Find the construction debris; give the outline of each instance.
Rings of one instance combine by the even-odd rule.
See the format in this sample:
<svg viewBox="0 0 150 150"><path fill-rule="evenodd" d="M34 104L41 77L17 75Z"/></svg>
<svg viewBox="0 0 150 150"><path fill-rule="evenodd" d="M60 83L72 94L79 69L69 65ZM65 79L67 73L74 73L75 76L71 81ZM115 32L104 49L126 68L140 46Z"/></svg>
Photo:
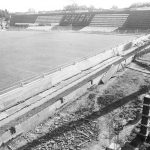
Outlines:
<svg viewBox="0 0 150 150"><path fill-rule="evenodd" d="M34 150L67 150L82 149L86 144L87 143L98 140L99 131L99 127L97 121L92 121L84 120L84 124L83 122L79 122L78 121L71 124L72 123L70 123L66 125L66 122L67 120L63 118L60 118L57 123L49 129L51 132L46 136L40 139L39 143L40 144L35 147L31 148L31 146L29 146L23 149L27 149L30 147L31 150L33 149ZM80 125L81 126L76 125L79 123Z"/></svg>

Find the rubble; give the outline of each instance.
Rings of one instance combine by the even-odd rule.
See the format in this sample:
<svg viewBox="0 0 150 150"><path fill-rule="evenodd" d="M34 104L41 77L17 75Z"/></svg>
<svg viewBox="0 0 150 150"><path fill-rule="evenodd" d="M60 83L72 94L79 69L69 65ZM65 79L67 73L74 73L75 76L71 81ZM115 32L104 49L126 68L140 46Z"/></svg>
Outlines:
<svg viewBox="0 0 150 150"><path fill-rule="evenodd" d="M29 148L32 150L42 150L40 149L46 150L50 149L55 150L65 150L82 149L85 145L86 143L97 140L98 139L99 131L99 127L97 121L92 121L84 120L84 124L83 122L79 122L80 125L78 127L78 121L75 121L74 123L66 125L66 121L61 118L60 118L58 122L54 124L56 125L49 128L51 129L48 130L52 131L45 137L40 139L39 143L40 144L35 147L31 148L33 147L29 146L23 149L27 149Z"/></svg>

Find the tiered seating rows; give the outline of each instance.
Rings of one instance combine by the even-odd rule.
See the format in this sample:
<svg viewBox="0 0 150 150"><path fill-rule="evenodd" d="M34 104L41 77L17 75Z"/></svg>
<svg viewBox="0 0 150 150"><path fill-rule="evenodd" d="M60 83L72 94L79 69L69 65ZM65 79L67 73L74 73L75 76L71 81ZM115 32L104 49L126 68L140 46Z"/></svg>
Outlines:
<svg viewBox="0 0 150 150"><path fill-rule="evenodd" d="M150 29L150 11L145 12L141 12L139 11L137 12L132 12L128 18L124 26L124 28L126 28L131 29L129 28L138 29Z"/></svg>
<svg viewBox="0 0 150 150"><path fill-rule="evenodd" d="M14 23L35 23L35 21L37 18L37 16L33 15L19 15L17 16L13 16L11 17L11 21L12 25Z"/></svg>
<svg viewBox="0 0 150 150"><path fill-rule="evenodd" d="M96 14L90 24L90 26L95 26L102 27L100 26L105 27L118 27L122 26L125 22L128 16L128 14Z"/></svg>
<svg viewBox="0 0 150 150"><path fill-rule="evenodd" d="M55 15L51 16L38 16L35 22L35 23L42 24L48 24L55 23L59 23L62 18L62 15Z"/></svg>

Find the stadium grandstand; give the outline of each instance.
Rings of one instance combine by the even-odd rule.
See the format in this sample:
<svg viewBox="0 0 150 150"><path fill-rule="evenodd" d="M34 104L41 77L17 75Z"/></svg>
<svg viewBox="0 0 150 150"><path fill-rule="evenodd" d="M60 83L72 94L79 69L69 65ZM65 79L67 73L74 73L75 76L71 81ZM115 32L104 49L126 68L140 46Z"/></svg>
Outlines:
<svg viewBox="0 0 150 150"><path fill-rule="evenodd" d="M63 11L56 14L57 13L41 14L12 14L11 21L10 19L10 24L11 26L22 25L30 26L31 25L41 25L45 26L49 25L56 24L60 26L66 26L71 25L74 27L114 27L120 29L141 29L146 30L150 28L150 20L149 18L150 14L150 10L146 10L140 11L136 10L132 11L128 10L116 11L108 10L110 11L85 12L86 11L80 12L68 12Z"/></svg>

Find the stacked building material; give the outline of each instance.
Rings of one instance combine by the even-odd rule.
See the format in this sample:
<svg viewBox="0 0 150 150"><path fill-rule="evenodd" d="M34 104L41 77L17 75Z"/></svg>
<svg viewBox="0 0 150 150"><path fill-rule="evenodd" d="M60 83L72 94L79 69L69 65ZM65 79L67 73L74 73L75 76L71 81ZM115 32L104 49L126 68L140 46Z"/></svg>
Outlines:
<svg viewBox="0 0 150 150"><path fill-rule="evenodd" d="M149 134L150 120L150 95L146 95L144 98L143 107L142 115L141 124L141 129L139 133L140 137L142 141L146 141L147 138Z"/></svg>

